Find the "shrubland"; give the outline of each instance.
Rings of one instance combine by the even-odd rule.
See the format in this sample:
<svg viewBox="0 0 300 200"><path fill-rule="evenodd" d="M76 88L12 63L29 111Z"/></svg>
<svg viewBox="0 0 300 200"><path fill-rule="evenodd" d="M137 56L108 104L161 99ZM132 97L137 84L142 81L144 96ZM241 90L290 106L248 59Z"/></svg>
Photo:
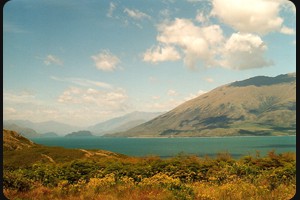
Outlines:
<svg viewBox="0 0 300 200"><path fill-rule="evenodd" d="M113 157L105 156L97 159L81 158L60 162L46 162L40 161L25 165L6 165L3 170L3 191L5 196L10 199L61 199L68 200L99 199L108 200L121 199L132 200L163 199L170 200L174 199L225 200L253 199L262 200L280 199L285 200L291 199L295 195L296 189L296 162L295 153L288 153L277 154L272 150L267 156L261 157L258 152L256 156L246 156L239 159L234 159L227 153L221 153L213 158L180 154L175 157L165 159L155 156L140 158L123 156Z"/></svg>

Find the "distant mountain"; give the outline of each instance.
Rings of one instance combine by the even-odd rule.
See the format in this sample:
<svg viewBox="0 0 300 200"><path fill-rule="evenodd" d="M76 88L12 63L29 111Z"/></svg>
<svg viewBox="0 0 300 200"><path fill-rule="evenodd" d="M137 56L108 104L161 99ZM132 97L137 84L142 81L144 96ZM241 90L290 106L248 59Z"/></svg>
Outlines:
<svg viewBox="0 0 300 200"><path fill-rule="evenodd" d="M107 136L148 137L200 136L224 136L237 135L241 136L246 135L283 135L296 134L296 73L281 75L274 77L259 76L221 86L209 92L199 96L180 105L174 109L147 122L126 131Z"/></svg>
<svg viewBox="0 0 300 200"><path fill-rule="evenodd" d="M125 115L123 116L111 119L104 122L99 123L93 126L88 127L88 129L92 132L97 135L102 135L104 134L117 132L121 131L125 131L136 126L141 124L158 116L163 113L159 112L137 112L137 111Z"/></svg>
<svg viewBox="0 0 300 200"><path fill-rule="evenodd" d="M11 130L19 133L23 136L29 138L38 137L42 137L42 135L38 133L34 130L30 128L19 126L13 123L13 124L8 123L4 123L3 126L3 128Z"/></svg>
<svg viewBox="0 0 300 200"><path fill-rule="evenodd" d="M86 137L95 136L89 131L76 131L78 132L73 132L66 135L64 136L67 137Z"/></svg>
<svg viewBox="0 0 300 200"><path fill-rule="evenodd" d="M62 123L54 121L50 121L42 122L35 123L27 120L4 120L3 123L8 125L10 124L14 124L18 126L29 128L34 130L39 133L55 132L56 133L59 135L64 135L68 133L82 129L81 127L78 127Z"/></svg>

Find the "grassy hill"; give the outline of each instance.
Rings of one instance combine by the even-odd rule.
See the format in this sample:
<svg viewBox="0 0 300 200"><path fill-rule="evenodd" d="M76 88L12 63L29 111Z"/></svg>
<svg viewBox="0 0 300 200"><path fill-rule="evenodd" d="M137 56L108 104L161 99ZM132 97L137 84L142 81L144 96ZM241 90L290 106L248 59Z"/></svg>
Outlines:
<svg viewBox="0 0 300 200"><path fill-rule="evenodd" d="M14 131L3 129L3 166L11 168L29 166L35 163L43 162L44 163L62 163L79 159L83 159L98 160L104 158L121 158L126 156L107 151L101 150L95 150L73 149L66 149L62 147L50 147L36 144Z"/></svg>
<svg viewBox="0 0 300 200"><path fill-rule="evenodd" d="M260 76L241 81L239 81L218 87L211 91L184 103L172 110L154 119L140 125L125 132L109 135L107 136L162 137L187 136L212 136L253 135L284 135L295 134L296 126L296 74L292 73L273 77Z"/></svg>

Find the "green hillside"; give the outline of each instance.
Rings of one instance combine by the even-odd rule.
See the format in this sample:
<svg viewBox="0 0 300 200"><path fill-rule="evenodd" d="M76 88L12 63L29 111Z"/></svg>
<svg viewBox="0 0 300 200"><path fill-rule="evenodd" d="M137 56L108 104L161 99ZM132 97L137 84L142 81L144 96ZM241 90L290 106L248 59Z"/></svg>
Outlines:
<svg viewBox="0 0 300 200"><path fill-rule="evenodd" d="M73 149L68 149L61 147L50 147L36 144L14 131L3 129L3 167L14 168L21 167L30 166L35 163L62 163L82 159L97 160L105 158L112 158L110 159L119 158L126 157L126 156L107 151L101 150L95 150Z"/></svg>
<svg viewBox="0 0 300 200"><path fill-rule="evenodd" d="M273 77L260 76L241 81L236 82L218 87L211 91L184 103L172 110L156 118L127 131L107 136L144 137L163 137L186 136L233 136L238 135L242 136L247 135L284 135L295 134L296 126L296 74L292 73Z"/></svg>

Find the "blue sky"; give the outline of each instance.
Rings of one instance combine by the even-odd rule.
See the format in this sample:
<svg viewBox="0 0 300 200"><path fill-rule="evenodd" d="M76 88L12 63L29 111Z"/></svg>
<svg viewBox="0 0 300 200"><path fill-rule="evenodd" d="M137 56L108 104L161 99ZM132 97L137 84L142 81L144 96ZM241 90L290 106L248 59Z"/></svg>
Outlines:
<svg viewBox="0 0 300 200"><path fill-rule="evenodd" d="M52 120L79 126L87 126L135 111L160 112L168 111L182 103L224 84L258 75L274 76L296 71L296 10L294 5L286 0L163 0L159 1L147 0L90 0L86 1L72 0L13 0L5 4L3 12L3 119L25 119L37 122Z"/></svg>

